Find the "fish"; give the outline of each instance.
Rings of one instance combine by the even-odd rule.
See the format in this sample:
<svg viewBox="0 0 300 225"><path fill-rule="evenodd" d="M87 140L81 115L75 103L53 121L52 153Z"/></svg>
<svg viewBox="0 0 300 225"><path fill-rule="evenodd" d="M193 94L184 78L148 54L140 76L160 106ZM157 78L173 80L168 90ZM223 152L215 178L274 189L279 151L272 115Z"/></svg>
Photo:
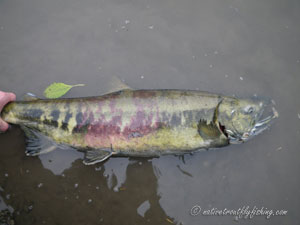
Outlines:
<svg viewBox="0 0 300 225"><path fill-rule="evenodd" d="M49 99L40 99L32 96L27 100L8 103L1 112L2 119L11 124L19 125L24 131L26 139L26 155L35 156L59 149L72 148L84 153L83 164L91 165L105 160L112 156L143 157L157 157L168 154L181 155L194 152L222 147L232 144L244 143L269 127L274 118L278 117L278 113L270 101L260 98L239 98L199 91L189 90L171 90L167 89L155 90L136 90L128 88L94 97ZM264 115L267 110L268 116Z"/></svg>

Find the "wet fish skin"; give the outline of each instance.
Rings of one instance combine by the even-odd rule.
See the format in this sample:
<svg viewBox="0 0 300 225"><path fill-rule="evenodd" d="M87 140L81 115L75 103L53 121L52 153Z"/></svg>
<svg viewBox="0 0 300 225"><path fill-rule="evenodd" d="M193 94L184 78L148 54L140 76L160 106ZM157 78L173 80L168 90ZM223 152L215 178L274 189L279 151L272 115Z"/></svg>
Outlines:
<svg viewBox="0 0 300 225"><path fill-rule="evenodd" d="M240 133L247 131L253 127L254 116L263 108L258 103L248 100L243 100L204 92L180 90L129 90L123 90L97 97L92 97L68 99L19 101L10 103L2 110L2 118L7 122L29 128L39 132L59 144L66 145L83 150L103 149L109 151L114 155L139 156L157 156L167 154L180 154L192 152L198 150L225 146L231 143L225 128L231 126L232 121L240 121L232 116L232 110L239 111L250 104L258 112L254 115L242 115L243 124L239 124Z"/></svg>

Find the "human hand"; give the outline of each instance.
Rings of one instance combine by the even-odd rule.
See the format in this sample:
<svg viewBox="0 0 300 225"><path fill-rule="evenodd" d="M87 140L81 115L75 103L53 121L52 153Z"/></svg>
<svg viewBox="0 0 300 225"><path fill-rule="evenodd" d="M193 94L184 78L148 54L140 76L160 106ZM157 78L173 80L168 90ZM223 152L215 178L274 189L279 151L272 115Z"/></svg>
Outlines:
<svg viewBox="0 0 300 225"><path fill-rule="evenodd" d="M16 99L16 95L13 93L4 92L0 91L0 114L3 108L7 103L11 101L15 101ZM9 125L5 121L0 118L0 131L4 132L5 131L8 129Z"/></svg>

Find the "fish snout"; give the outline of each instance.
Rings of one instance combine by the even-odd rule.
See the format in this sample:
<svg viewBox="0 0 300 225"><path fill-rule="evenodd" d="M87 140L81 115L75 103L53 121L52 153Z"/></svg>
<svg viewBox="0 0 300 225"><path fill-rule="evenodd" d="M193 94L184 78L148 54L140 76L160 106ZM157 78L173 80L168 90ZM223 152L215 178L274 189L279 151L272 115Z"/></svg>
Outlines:
<svg viewBox="0 0 300 225"><path fill-rule="evenodd" d="M253 127L249 133L245 133L245 138L248 137L250 137L258 134L265 130L271 125L275 118L279 117L279 114L275 108L275 103L273 100L269 100L269 101L262 102L263 106L262 104L261 112L259 112L255 121L256 121Z"/></svg>

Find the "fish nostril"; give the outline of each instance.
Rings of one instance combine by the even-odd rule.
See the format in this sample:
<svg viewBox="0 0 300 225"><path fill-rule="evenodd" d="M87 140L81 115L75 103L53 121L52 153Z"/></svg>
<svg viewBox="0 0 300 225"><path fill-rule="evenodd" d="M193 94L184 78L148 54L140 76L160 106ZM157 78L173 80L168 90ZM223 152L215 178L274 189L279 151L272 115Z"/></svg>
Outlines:
<svg viewBox="0 0 300 225"><path fill-rule="evenodd" d="M248 138L249 137L249 133L244 133L243 136L244 138Z"/></svg>

